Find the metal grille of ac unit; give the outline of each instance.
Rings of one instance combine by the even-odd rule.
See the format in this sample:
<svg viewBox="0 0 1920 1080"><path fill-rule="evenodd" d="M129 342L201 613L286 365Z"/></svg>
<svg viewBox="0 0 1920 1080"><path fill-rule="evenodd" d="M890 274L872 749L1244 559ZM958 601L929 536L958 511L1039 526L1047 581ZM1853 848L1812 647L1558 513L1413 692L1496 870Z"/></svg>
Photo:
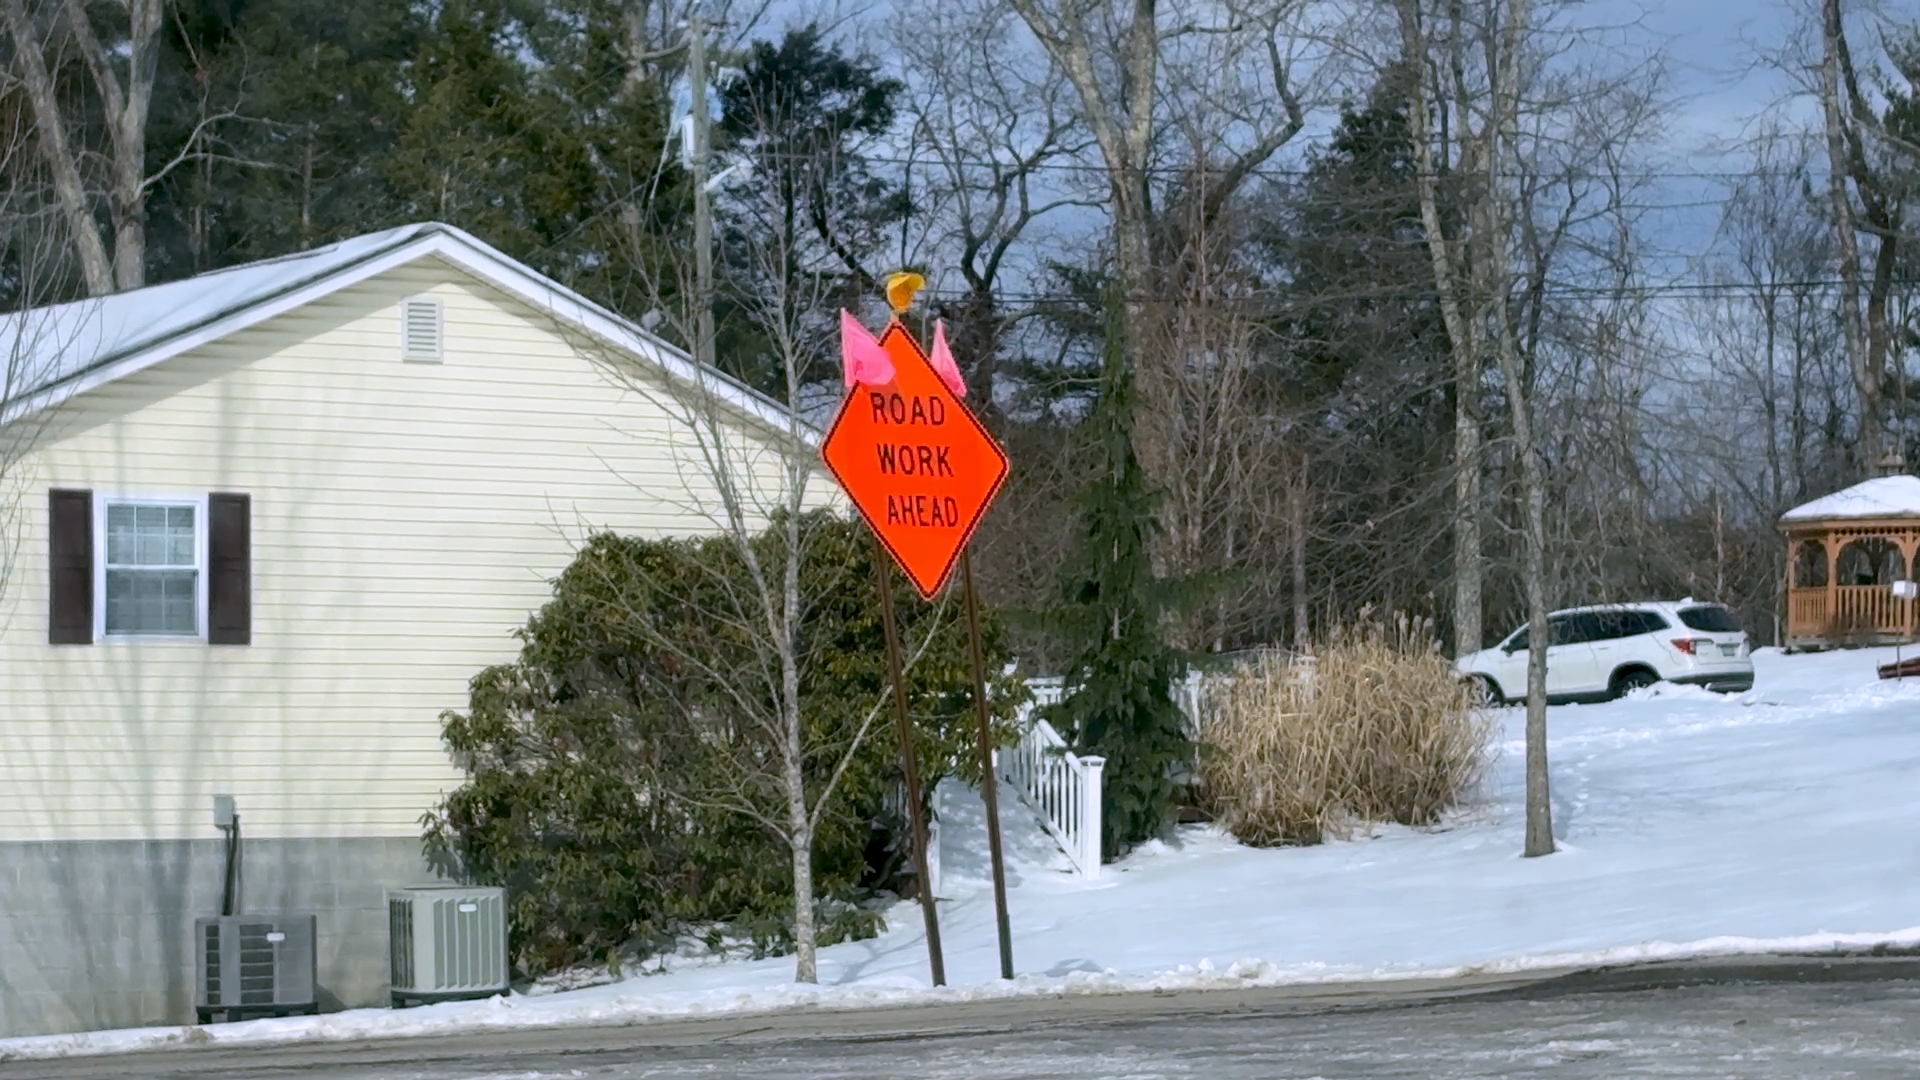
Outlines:
<svg viewBox="0 0 1920 1080"><path fill-rule="evenodd" d="M437 886L390 890L389 907L392 997L395 1005L490 996L505 992L508 986L504 889L489 887Z"/></svg>
<svg viewBox="0 0 1920 1080"><path fill-rule="evenodd" d="M194 929L197 984L196 1010L203 1024L218 1012L231 1021L249 1016L276 1015L317 1011L317 987L315 979L316 918L311 914L260 914L197 918Z"/></svg>
<svg viewBox="0 0 1920 1080"><path fill-rule="evenodd" d="M224 968L221 950L221 926L218 921L201 920L196 925L197 935L202 945L201 984L201 1002L207 1006L224 1003L221 974Z"/></svg>
<svg viewBox="0 0 1920 1080"><path fill-rule="evenodd" d="M238 926L239 950L239 995L237 1004L244 1005L274 1004L276 995L276 976L278 967L274 942L270 940L275 930L274 923L242 922Z"/></svg>
<svg viewBox="0 0 1920 1080"><path fill-rule="evenodd" d="M390 979L393 986L410 988L416 985L413 932L414 916L414 903L410 897L394 897L389 900L391 969Z"/></svg>

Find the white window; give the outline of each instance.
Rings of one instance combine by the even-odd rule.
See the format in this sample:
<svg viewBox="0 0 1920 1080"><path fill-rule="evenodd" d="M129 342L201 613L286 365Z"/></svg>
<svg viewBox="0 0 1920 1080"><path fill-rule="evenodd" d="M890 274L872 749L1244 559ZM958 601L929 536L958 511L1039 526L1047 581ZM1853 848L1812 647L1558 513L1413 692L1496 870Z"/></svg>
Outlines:
<svg viewBox="0 0 1920 1080"><path fill-rule="evenodd" d="M442 306L439 298L423 296L406 299L402 305L402 359L410 361L438 362L442 360L442 337L443 323Z"/></svg>
<svg viewBox="0 0 1920 1080"><path fill-rule="evenodd" d="M99 563L99 634L104 637L199 637L201 631L205 584L205 501L108 499L102 501L103 546Z"/></svg>

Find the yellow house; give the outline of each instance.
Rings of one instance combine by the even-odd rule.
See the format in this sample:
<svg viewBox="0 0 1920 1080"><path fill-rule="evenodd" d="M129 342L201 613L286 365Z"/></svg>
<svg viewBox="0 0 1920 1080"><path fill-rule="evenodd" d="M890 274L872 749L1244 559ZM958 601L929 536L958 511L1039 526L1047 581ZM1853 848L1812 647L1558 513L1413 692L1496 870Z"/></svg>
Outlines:
<svg viewBox="0 0 1920 1080"><path fill-rule="evenodd" d="M193 1017L192 919L218 912L225 872L213 798L230 795L242 821L247 909L316 911L322 1007L383 1004L387 993L385 887L433 880L421 854L421 815L461 779L439 741L441 711L464 707L469 677L517 653L513 637L587 532L688 533L712 530L718 519L681 402L714 404L743 444L778 457L796 429L782 408L695 366L664 342L448 225L421 224L118 296L12 316L0 329L14 379L0 403L0 733L0 1036L185 1021Z"/></svg>

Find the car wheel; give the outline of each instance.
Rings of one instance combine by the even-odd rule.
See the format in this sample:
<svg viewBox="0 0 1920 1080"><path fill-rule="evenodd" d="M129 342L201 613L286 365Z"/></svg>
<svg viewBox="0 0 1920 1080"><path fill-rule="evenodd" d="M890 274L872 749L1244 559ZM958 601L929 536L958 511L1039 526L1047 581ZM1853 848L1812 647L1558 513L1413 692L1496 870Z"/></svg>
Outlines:
<svg viewBox="0 0 1920 1080"><path fill-rule="evenodd" d="M1473 705L1477 707L1497 707L1505 704L1505 699L1491 678L1480 674L1467 679Z"/></svg>
<svg viewBox="0 0 1920 1080"><path fill-rule="evenodd" d="M1644 668L1632 668L1618 673L1614 676L1611 689L1613 698L1617 699L1634 690L1651 686L1660 681L1656 674Z"/></svg>

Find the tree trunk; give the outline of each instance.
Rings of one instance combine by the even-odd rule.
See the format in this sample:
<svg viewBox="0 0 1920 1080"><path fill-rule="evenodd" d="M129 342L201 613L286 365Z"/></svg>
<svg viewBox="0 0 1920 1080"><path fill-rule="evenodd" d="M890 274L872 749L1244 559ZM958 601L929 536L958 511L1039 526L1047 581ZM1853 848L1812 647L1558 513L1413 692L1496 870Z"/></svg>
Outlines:
<svg viewBox="0 0 1920 1080"><path fill-rule="evenodd" d="M144 286L146 223L146 142L148 121L159 56L157 36L161 24L163 0L130 0L127 6L128 34L124 49L127 59L123 86L105 47L92 34L78 0L68 0L68 19L105 109L112 153L109 188L109 214L113 229L113 271L115 288L124 291Z"/></svg>
<svg viewBox="0 0 1920 1080"><path fill-rule="evenodd" d="M814 889L811 867L813 823L807 798L803 768L805 753L796 634L801 620L800 567L802 557L799 513L805 487L790 478L785 526L786 551L782 566L781 613L775 639L778 643L786 740L784 767L793 855L795 971L795 982L817 983ZM796 372L789 364L789 401L797 400ZM825 800L831 792L821 792Z"/></svg>
<svg viewBox="0 0 1920 1080"><path fill-rule="evenodd" d="M1840 54L1843 29L1840 0L1822 0L1823 53L1821 68L1821 99L1829 164L1828 194L1838 250L1843 336L1857 395L1858 454L1863 473L1872 477L1882 455L1881 412L1878 372L1872 368L1861 306L1860 257L1852 205L1847 188L1849 165L1840 78Z"/></svg>
<svg viewBox="0 0 1920 1080"><path fill-rule="evenodd" d="M802 810L791 845L795 911L794 934L796 967L795 982L817 984L817 933L814 919L813 886L811 867L811 833L806 827Z"/></svg>
<svg viewBox="0 0 1920 1080"><path fill-rule="evenodd" d="M969 292L954 310L952 348L963 367L968 394L975 410L992 426L1001 418L996 400L1000 318L991 284L983 279L970 285Z"/></svg>
<svg viewBox="0 0 1920 1080"><path fill-rule="evenodd" d="M1483 642L1482 601L1485 560L1480 529L1481 477L1480 429L1469 399L1478 386L1477 360L1463 356L1456 360L1456 395L1454 473L1455 500L1453 528L1454 653L1457 658L1479 650Z"/></svg>
<svg viewBox="0 0 1920 1080"><path fill-rule="evenodd" d="M782 658L782 680L785 688L792 691L785 709L787 745L782 780L787 793L789 841L792 857L794 918L795 982L817 984L816 931L814 916L814 889L811 866L813 833L804 783L801 719L798 709L797 665L793 663L790 648Z"/></svg>
<svg viewBox="0 0 1920 1080"><path fill-rule="evenodd" d="M1398 0L1403 60L1408 68L1409 99L1408 116L1416 163L1416 191L1438 300L1452 355L1455 404L1453 554L1455 657L1479 650L1482 638L1482 601L1485 561L1480 531L1481 475L1481 432L1474 406L1484 364L1480 314L1485 301L1472 294L1480 276L1469 271L1463 284L1459 267L1462 244L1449 238L1440 211L1437 172L1440 166L1435 153L1428 86L1433 68L1419 0ZM1465 126L1471 111L1461 108L1459 137L1465 147L1472 148L1474 137ZM1463 166L1471 166L1477 155L1463 154Z"/></svg>
<svg viewBox="0 0 1920 1080"><path fill-rule="evenodd" d="M623 75L623 91L629 94L636 92L648 78L649 66L653 51L650 47L648 19L650 4L645 0L627 0L622 9L623 34L622 51L626 69Z"/></svg>
<svg viewBox="0 0 1920 1080"><path fill-rule="evenodd" d="M1488 64L1497 74L1491 83L1489 128L1485 154L1485 208L1489 253L1487 271L1496 287L1490 290L1494 345L1507 393L1514 439L1520 456L1524 521L1523 569L1530 623L1526 733L1526 824L1523 854L1529 858L1553 853L1546 720L1546 654L1549 646L1547 556L1544 469L1532 421L1532 387L1525 376L1507 304L1509 269L1507 202L1504 184L1506 149L1518 138L1518 61L1530 18L1529 0L1508 0L1497 63Z"/></svg>
<svg viewBox="0 0 1920 1080"><path fill-rule="evenodd" d="M1885 377L1891 352L1891 334L1887 311L1899 260L1899 222L1897 215L1879 235L1866 306L1867 349L1866 376L1860 391L1863 399L1861 425L1874 431L1876 445L1866 462L1870 476L1877 476L1886 441L1887 411ZM1899 437L1896 433L1892 451L1899 452Z"/></svg>
<svg viewBox="0 0 1920 1080"><path fill-rule="evenodd" d="M1536 858L1556 851L1552 830L1546 721L1546 654L1548 646L1548 603L1545 585L1545 519L1540 460L1537 449L1530 444L1521 449L1526 526L1524 567L1530 631L1525 734L1526 818L1523 856ZM1524 403L1516 399L1514 412L1526 412Z"/></svg>
<svg viewBox="0 0 1920 1080"><path fill-rule="evenodd" d="M1293 639L1295 649L1304 653L1310 646L1307 568L1307 547L1305 504L1306 468L1304 462L1295 468L1288 489L1289 536L1291 550L1292 601L1294 626Z"/></svg>
<svg viewBox="0 0 1920 1080"><path fill-rule="evenodd" d="M150 99L151 75L144 86L130 96L124 111L115 124L114 153L110 199L110 213L114 234L113 271L115 288L121 292L144 286L145 230L145 135L147 106ZM149 65L154 50L148 47Z"/></svg>
<svg viewBox="0 0 1920 1080"><path fill-rule="evenodd" d="M162 0L129 0L126 38L109 50L96 34L80 0L67 0L63 15L75 50L88 68L107 131L110 148L106 207L114 238L110 264L106 244L88 202L79 171L79 157L87 148L73 145L37 35L22 0L5 0L5 16L34 114L43 153L53 175L56 193L73 239L89 293L96 296L144 285L147 124L158 61L157 33L161 24ZM116 60L125 55L125 85L116 72Z"/></svg>
<svg viewBox="0 0 1920 1080"><path fill-rule="evenodd" d="M4 0L4 14L22 78L33 111L38 144L52 177L55 195L71 238L89 296L99 297L114 292L113 275L106 244L90 206L62 110L36 34L22 0Z"/></svg>
<svg viewBox="0 0 1920 1080"><path fill-rule="evenodd" d="M1526 822L1523 854L1529 858L1553 853L1555 849L1551 821L1546 719L1546 668L1549 639L1544 468L1533 428L1531 388L1526 381L1504 304L1497 304L1494 311L1496 349L1509 403L1510 420L1521 466L1523 517L1523 579L1529 614L1529 650L1526 711ZM1504 258L1504 224L1500 199L1489 199L1486 216L1496 258ZM1489 154L1489 173L1496 176L1500 153ZM1526 0L1513 0L1511 8L1522 9Z"/></svg>

